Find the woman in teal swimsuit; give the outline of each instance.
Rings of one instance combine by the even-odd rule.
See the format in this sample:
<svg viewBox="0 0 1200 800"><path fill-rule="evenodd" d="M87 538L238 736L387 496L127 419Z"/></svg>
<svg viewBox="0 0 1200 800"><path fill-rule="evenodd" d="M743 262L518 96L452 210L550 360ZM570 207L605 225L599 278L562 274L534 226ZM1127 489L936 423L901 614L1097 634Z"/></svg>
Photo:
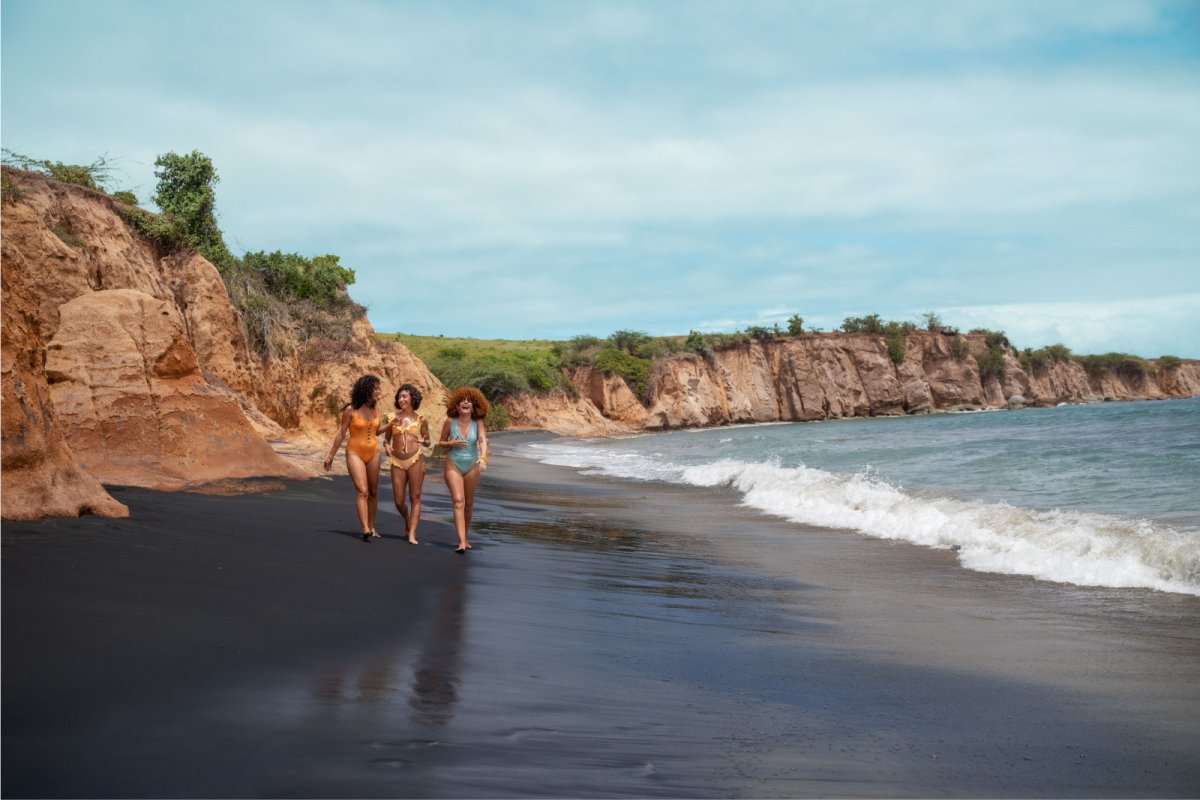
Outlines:
<svg viewBox="0 0 1200 800"><path fill-rule="evenodd" d="M462 387L453 392L446 402L447 418L442 428L438 444L448 449L444 465L444 477L452 498L455 527L459 542L456 552L461 554L472 548L467 538L473 512L473 501L481 472L486 469L488 448L486 427L483 421L489 410L489 403L479 390L471 387Z"/></svg>

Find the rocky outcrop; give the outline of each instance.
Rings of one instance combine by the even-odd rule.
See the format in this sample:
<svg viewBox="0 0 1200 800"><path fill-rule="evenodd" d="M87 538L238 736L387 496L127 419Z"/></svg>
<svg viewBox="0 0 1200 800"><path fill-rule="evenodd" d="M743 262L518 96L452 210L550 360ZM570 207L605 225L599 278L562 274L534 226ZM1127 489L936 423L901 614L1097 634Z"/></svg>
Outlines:
<svg viewBox="0 0 1200 800"><path fill-rule="evenodd" d="M222 479L261 476L300 478L305 474L276 455L228 392L214 389L203 377L177 307L132 288L88 293L61 305L56 333L46 346L45 374L56 415L81 466L103 483L174 489Z"/></svg>
<svg viewBox="0 0 1200 800"><path fill-rule="evenodd" d="M0 351L0 380L3 389L0 423L3 519L31 519L47 516L75 516L86 514L120 517L129 515L127 507L113 499L96 479L79 464L65 437L63 428L57 421L44 372L45 352L38 337L36 318L29 312L37 302L18 272L7 268L20 255L7 236L3 241L3 294Z"/></svg>
<svg viewBox="0 0 1200 800"><path fill-rule="evenodd" d="M621 377L578 368L570 375L579 393L606 421L590 429L590 435L610 435L609 424L618 423L633 431L778 421L805 421L835 418L927 413L936 411L1055 405L1059 403L1185 397L1200 394L1200 362L1151 363L1145 372L1105 370L1090 375L1078 361L1057 362L1027 373L1012 350L1004 351L999 372L982 378L978 359L989 351L983 335L951 336L915 330L906 336L904 358L894 365L882 337L868 334L815 334L756 342L708 354L677 354L656 362L644 404L637 399ZM578 409L564 426L561 413L537 419L536 414L520 414L519 424L578 435L588 433L588 414Z"/></svg>
<svg viewBox="0 0 1200 800"><path fill-rule="evenodd" d="M586 397L573 396L559 389L544 395L527 394L506 398L503 404L508 416L509 427L513 429L536 429L552 431L561 435L583 437L629 435L641 429L624 421L605 418L598 406Z"/></svg>
<svg viewBox="0 0 1200 800"><path fill-rule="evenodd" d="M265 359L247 346L241 319L216 268L194 253L164 257L126 225L111 197L5 167L4 177L18 188L19 198L3 203L3 519L94 513L121 515L129 512L105 492L101 483L175 488L253 476L295 477L320 473L321 454L336 429L336 416L357 376L378 373L388 394L405 381L420 386L435 417L447 391L422 363L401 345L379 343L365 317L354 324L349 336L332 339L293 337L284 354Z"/></svg>

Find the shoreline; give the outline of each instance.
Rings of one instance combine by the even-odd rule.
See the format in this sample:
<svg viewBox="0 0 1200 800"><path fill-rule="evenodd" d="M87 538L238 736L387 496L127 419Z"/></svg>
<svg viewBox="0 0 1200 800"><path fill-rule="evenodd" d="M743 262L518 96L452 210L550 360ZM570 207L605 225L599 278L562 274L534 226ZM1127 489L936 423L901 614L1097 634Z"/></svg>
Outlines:
<svg viewBox="0 0 1200 800"><path fill-rule="evenodd" d="M419 548L404 543L386 479L381 482L379 544L358 541L348 478L295 482L268 494L227 497L117 489L135 513L127 521L90 518L4 525L4 794L8 796L762 796L1195 796L1200 790L1200 600L1148 591L1094 590L963 570L948 552L783 522L737 506L732 492L595 478L511 456L514 446L541 433L497 434L492 465L481 482L470 554L455 556L441 469L430 463Z"/></svg>

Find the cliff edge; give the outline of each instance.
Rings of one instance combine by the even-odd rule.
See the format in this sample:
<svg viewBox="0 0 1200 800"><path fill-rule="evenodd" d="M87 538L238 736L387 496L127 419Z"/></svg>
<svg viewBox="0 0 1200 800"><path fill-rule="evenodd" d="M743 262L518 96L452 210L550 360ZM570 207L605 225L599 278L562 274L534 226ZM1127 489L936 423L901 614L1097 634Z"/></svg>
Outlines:
<svg viewBox="0 0 1200 800"><path fill-rule="evenodd" d="M906 335L903 357L895 364L883 336L865 333L816 333L753 341L705 354L678 353L656 361L641 398L621 376L581 366L570 372L575 397L561 391L545 398L523 398L505 402L514 427L544 428L568 435L610 435L642 431L782 421L809 421L849 417L889 416L947 411L1010 408L1118 400L1165 399L1200 395L1200 361L1189 359L1150 361L1141 369L1100 368L1089 370L1077 360L1060 360L1025 369L1010 346L991 350L984 334L953 335L915 330ZM996 366L983 375L980 363L989 360Z"/></svg>

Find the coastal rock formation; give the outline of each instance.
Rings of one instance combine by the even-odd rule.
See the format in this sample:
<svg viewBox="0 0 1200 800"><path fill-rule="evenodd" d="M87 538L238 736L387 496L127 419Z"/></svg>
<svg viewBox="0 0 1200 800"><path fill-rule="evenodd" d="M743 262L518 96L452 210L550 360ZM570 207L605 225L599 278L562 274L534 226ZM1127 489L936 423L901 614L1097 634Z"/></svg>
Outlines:
<svg viewBox="0 0 1200 800"><path fill-rule="evenodd" d="M507 413L510 428L548 430L562 435L581 437L627 435L637 432L641 428L622 421L607 418L593 401L585 397L574 397L563 391L557 390L545 395L527 394L506 398L503 405Z"/></svg>
<svg viewBox="0 0 1200 800"><path fill-rule="evenodd" d="M36 318L28 312L37 304L18 271L8 268L22 256L7 237L3 241L3 293L0 353L0 378L2 382L2 406L0 416L1 469L3 473L2 515L5 520L33 519L45 516L74 516L92 514L114 517L128 516L128 508L111 497L97 480L80 466L57 421L44 374L45 351L38 338Z"/></svg>
<svg viewBox="0 0 1200 800"><path fill-rule="evenodd" d="M369 371L380 376L389 395L402 382L413 382L425 391L424 413L439 420L446 389L404 346L378 342L366 318L355 321L348 335L334 339L294 335L269 359L248 346L240 313L232 305L220 274L207 260L195 254L163 255L128 226L113 199L102 193L4 167L5 184L17 190L3 202L3 519L84 514L125 515L129 510L109 496L100 483L174 488L250 476L301 476L321 473L319 451L327 446L354 379Z"/></svg>
<svg viewBox="0 0 1200 800"><path fill-rule="evenodd" d="M276 455L229 394L211 387L203 377L176 306L132 288L87 293L60 306L58 330L46 346L45 374L59 424L69 433L69 442L82 467L102 482L171 489L227 478L266 476L298 478L304 474Z"/></svg>
<svg viewBox="0 0 1200 800"><path fill-rule="evenodd" d="M1104 369L1091 374L1077 361L1060 361L1026 372L1012 350L1004 349L996 374L981 375L980 361L989 351L983 335L953 336L914 330L906 336L903 360L893 364L882 336L860 333L813 334L757 341L703 355L682 353L656 361L643 404L621 377L580 367L569 374L579 393L607 422L592 427L590 435L612 435L607 425L616 422L631 430L654 430L777 421L807 421L846 417L885 416L943 411L1056 405L1064 403L1180 397L1200 395L1200 361L1151 362L1145 371ZM514 423L579 436L588 431L590 416L581 408L570 414L515 414Z"/></svg>

